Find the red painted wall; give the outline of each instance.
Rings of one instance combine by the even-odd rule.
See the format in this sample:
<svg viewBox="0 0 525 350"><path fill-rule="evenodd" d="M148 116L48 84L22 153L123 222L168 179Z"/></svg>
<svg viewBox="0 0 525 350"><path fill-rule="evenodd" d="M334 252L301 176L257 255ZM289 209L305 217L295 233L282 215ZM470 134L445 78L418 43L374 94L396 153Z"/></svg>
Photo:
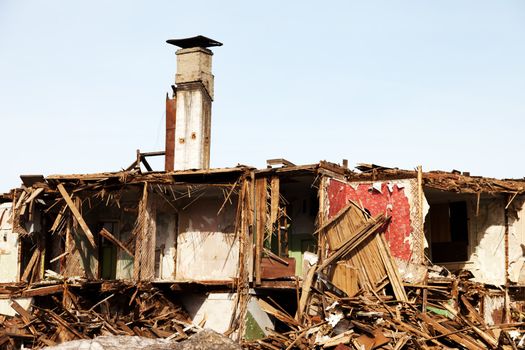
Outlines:
<svg viewBox="0 0 525 350"><path fill-rule="evenodd" d="M336 180L330 178L327 189L329 206L328 217L330 219L340 211L351 200L361 205L369 211L372 216L386 213L391 215L391 221L385 234L386 238L390 245L390 249L393 256L406 261L410 260L411 256L411 248L407 239L411 232L410 209L410 204L405 193L405 189L394 185L391 193L386 183L381 183L381 193L372 187L372 183L359 184L356 189L352 188L349 184Z"/></svg>

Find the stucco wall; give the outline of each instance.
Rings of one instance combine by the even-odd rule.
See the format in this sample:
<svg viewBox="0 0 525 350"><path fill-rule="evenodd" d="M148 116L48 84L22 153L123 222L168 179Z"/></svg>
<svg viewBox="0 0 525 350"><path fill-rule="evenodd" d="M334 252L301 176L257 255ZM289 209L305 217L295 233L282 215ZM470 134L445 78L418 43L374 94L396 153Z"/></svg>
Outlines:
<svg viewBox="0 0 525 350"><path fill-rule="evenodd" d="M216 198L204 198L197 201L186 209L179 212L179 233L177 239L177 258L176 281L183 281L193 280L200 281L222 281L231 280L236 276L238 263L239 247L239 241L234 232L235 228L236 202L226 205L218 216L217 214L224 200Z"/></svg>
<svg viewBox="0 0 525 350"><path fill-rule="evenodd" d="M0 205L0 283L13 282L17 282L19 278L19 268L18 264L19 246L18 234L13 232L11 223L12 203L4 203Z"/></svg>
<svg viewBox="0 0 525 350"><path fill-rule="evenodd" d="M476 207L474 201L468 202L469 214L469 229L472 237L470 258L466 266L475 276L475 280L485 283L501 285L505 283L505 220L504 215L507 202L505 199L496 197L491 199L480 200L479 213L476 217ZM509 277L512 282L518 282L521 270L524 262L522 245L524 241L523 198L516 198L509 207Z"/></svg>

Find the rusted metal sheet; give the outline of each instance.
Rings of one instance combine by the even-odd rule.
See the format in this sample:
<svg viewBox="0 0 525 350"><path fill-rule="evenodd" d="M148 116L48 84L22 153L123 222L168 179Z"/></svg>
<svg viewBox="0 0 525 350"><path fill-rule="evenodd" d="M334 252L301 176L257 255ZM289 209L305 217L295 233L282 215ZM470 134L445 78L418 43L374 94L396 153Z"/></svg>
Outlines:
<svg viewBox="0 0 525 350"><path fill-rule="evenodd" d="M175 140L176 111L176 98L171 99L166 95L166 129L165 152L165 171L169 172L174 170L174 162Z"/></svg>

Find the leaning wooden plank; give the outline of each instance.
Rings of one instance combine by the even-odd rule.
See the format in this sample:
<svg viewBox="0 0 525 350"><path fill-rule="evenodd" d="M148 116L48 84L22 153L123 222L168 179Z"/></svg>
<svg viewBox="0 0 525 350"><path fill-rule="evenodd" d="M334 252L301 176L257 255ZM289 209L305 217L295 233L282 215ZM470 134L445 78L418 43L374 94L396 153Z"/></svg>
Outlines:
<svg viewBox="0 0 525 350"><path fill-rule="evenodd" d="M69 332L73 334L80 339L85 339L88 337L80 333L75 329L67 322L63 319L57 314L51 310L44 310L48 315L52 317L52 318Z"/></svg>
<svg viewBox="0 0 525 350"><path fill-rule="evenodd" d="M484 320L474 307L468 300L465 296L466 295L461 295L461 300L462 302L469 312L471 317L473 317L482 327L482 328L487 330L487 333L491 336L489 337L495 338L495 335L493 331L489 328L488 327Z"/></svg>
<svg viewBox="0 0 525 350"><path fill-rule="evenodd" d="M94 237L85 221L80 213L62 184L60 182L57 186L57 188L64 199L66 203L75 217L92 246L92 247L96 248L96 245Z"/></svg>
<svg viewBox="0 0 525 350"><path fill-rule="evenodd" d="M317 270L316 266L312 266L308 271L305 279L303 282L300 300L295 317L296 321L301 321L304 312L306 308L306 306L310 293L311 286L313 285L315 274Z"/></svg>
<svg viewBox="0 0 525 350"><path fill-rule="evenodd" d="M28 264L25 269L23 274L21 278L21 281L27 281L32 271L32 270L36 263L40 254L40 251L37 249L35 249Z"/></svg>
<svg viewBox="0 0 525 350"><path fill-rule="evenodd" d="M323 262L317 269L318 273L324 269L335 261L343 257L350 251L356 247L366 239L382 227L390 218L390 217L379 215L369 222L357 233L351 237L332 254L326 259Z"/></svg>
<svg viewBox="0 0 525 350"><path fill-rule="evenodd" d="M281 321L291 326L299 326L299 324L295 319L281 311L272 306L263 300L258 298L257 302L261 309L267 313L274 316L275 317Z"/></svg>
<svg viewBox="0 0 525 350"><path fill-rule="evenodd" d="M333 217L327 222L315 231L314 234L318 233L325 230L329 228L337 221L343 217L351 208L355 210L356 213L360 213L359 217L353 218L356 223L361 223L361 224L365 222L369 219L369 215L357 204L353 201L349 200L347 205L343 208Z"/></svg>
<svg viewBox="0 0 525 350"><path fill-rule="evenodd" d="M62 220L64 213L67 207L67 205L64 205L60 210L50 230L50 232L55 232L59 225Z"/></svg>
<svg viewBox="0 0 525 350"><path fill-rule="evenodd" d="M25 204L28 204L35 199L38 195L44 191L44 188L38 188L34 190L33 190L30 196L25 200Z"/></svg>
<svg viewBox="0 0 525 350"><path fill-rule="evenodd" d="M474 323L467 318L460 314L461 319L468 325L469 325L472 330L489 345L492 349L496 349L498 345L498 340L492 337L486 332L485 332L474 324Z"/></svg>
<svg viewBox="0 0 525 350"><path fill-rule="evenodd" d="M134 256L134 254L119 240L109 232L106 228L102 228L102 229L99 233L100 235L115 244L131 256Z"/></svg>
<svg viewBox="0 0 525 350"><path fill-rule="evenodd" d="M279 262L287 266L289 266L289 262L280 257L271 251L265 248L263 248L264 253L270 258Z"/></svg>
<svg viewBox="0 0 525 350"><path fill-rule="evenodd" d="M52 263L64 257L69 254L69 252L65 252L61 254L50 260L50 263Z"/></svg>
<svg viewBox="0 0 525 350"><path fill-rule="evenodd" d="M61 283L60 285L55 285L26 290L22 292L22 296L25 297L39 296L52 294L60 292L64 289L64 287Z"/></svg>
<svg viewBox="0 0 525 350"><path fill-rule="evenodd" d="M271 185L270 214L270 222L269 224L273 226L277 220L278 216L279 205L280 193L280 184L279 177L275 176L271 176Z"/></svg>
<svg viewBox="0 0 525 350"><path fill-rule="evenodd" d="M28 311L23 308L16 300L11 300L11 305L10 303L11 308L17 312L21 317L24 323L29 329L33 335L37 335L38 333L34 326L30 323L32 318Z"/></svg>
<svg viewBox="0 0 525 350"><path fill-rule="evenodd" d="M466 348L470 350L480 350L485 349L481 345L477 343L471 338L464 334L462 335L454 334L450 334L450 330L426 314L420 314L419 317L427 324L433 327L435 331L444 334L448 334L447 338Z"/></svg>
<svg viewBox="0 0 525 350"><path fill-rule="evenodd" d="M255 217L256 221L256 235L255 258L255 262L256 284L260 285L262 281L262 277L261 275L262 271L261 266L262 256L262 252L264 240L266 221L266 204L267 206L266 193L267 179L263 177L255 180L255 205L256 213Z"/></svg>
<svg viewBox="0 0 525 350"><path fill-rule="evenodd" d="M376 238L379 251L382 260L387 272L390 283L394 291L395 295L398 301L408 302L408 298L405 290L403 284L402 280L399 274L398 269L393 260L391 256L388 244L385 239L383 233L380 233Z"/></svg>

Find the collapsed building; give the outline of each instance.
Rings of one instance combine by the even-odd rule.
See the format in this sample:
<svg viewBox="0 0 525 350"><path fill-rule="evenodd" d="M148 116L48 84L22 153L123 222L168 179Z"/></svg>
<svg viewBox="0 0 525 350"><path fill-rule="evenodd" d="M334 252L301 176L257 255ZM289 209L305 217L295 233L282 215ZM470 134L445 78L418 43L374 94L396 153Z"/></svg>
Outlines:
<svg viewBox="0 0 525 350"><path fill-rule="evenodd" d="M223 44L201 36L167 41L178 46L176 78L172 96L166 98L166 146L164 152L138 152L132 164L125 170L92 174L44 175L21 175L23 185L0 197L0 319L0 346L7 348L52 345L63 341L110 334L184 338L200 327L211 328L257 348L328 347L345 344L366 349L416 347L443 341L469 348L499 347L504 341L515 346L507 331L502 341L491 329L510 327L521 335L521 309L525 279L525 232L524 219L525 181L482 178L459 172L425 172L361 164L353 171L346 166L323 161L309 165L296 165L284 159L271 159L263 170L248 166L210 169L211 105L214 97L211 48ZM367 312L393 315L396 311L387 305L394 301L404 305L417 305L422 315L416 315L432 329L417 328L394 322L403 335L381 332L386 341L377 342L377 330L356 320L344 330L334 331L343 319L353 319L350 315L341 316L328 332L315 336L330 320L330 305L352 303L348 310L377 305L384 309ZM164 155L165 170L153 171L147 158ZM370 344L356 336L362 334L375 339ZM459 275L470 288L458 288ZM460 314L465 309L471 320L465 321ZM433 292L441 295L432 303ZM287 326L296 333L283 333Z"/></svg>

